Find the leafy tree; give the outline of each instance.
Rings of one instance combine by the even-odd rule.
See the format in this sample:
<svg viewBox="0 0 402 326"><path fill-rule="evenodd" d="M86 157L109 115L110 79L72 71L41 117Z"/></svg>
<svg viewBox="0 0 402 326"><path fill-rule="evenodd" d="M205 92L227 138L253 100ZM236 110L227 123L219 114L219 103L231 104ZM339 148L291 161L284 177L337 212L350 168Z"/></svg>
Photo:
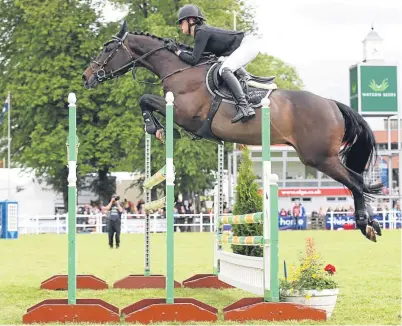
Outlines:
<svg viewBox="0 0 402 326"><path fill-rule="evenodd" d="M256 177L253 172L252 162L250 158L250 153L248 148L244 147L242 151L242 161L239 167L238 182L236 189L236 200L233 209L233 215L242 215L252 213L261 212L263 209L263 204L262 197L258 191L259 187L256 181ZM262 224L256 224L232 225L233 234L236 236L261 236L263 231ZM246 246L232 245L233 252L236 253L249 256L255 256L262 257L262 249L258 246Z"/></svg>
<svg viewBox="0 0 402 326"><path fill-rule="evenodd" d="M89 94L85 92L82 86L81 75L102 39L102 27L99 22L96 10L91 7L91 1L43 0L27 0L9 1L1 0L0 5L0 30L5 41L0 47L0 89L12 91L12 125L16 127L12 131L12 156L15 166L33 168L42 180L52 185L54 189L63 193L65 202L67 198L66 175L66 146L68 117L67 97L69 92L76 92L78 100L78 134L81 142L78 160L80 175L84 176L89 172L97 172L114 165L122 151L119 146L111 147L117 149L112 154L110 149L100 148L101 140L111 134L116 133L113 129L117 124L115 115L102 112L102 105L99 101L99 94L110 92L107 88ZM108 159L108 155L116 157L113 163ZM129 123L126 118L120 125Z"/></svg>

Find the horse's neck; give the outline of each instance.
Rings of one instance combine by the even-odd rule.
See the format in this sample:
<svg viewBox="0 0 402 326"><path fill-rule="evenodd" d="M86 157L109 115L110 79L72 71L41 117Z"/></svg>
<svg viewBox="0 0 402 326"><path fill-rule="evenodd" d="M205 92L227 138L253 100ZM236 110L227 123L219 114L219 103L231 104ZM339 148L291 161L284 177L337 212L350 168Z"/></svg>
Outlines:
<svg viewBox="0 0 402 326"><path fill-rule="evenodd" d="M162 78L172 73L177 70L190 66L184 62L175 54L166 49L162 49L152 54L145 58L143 63L148 70ZM135 45L142 43L138 42L133 42L133 46L132 49L134 53L141 53L142 56L165 45L161 42L154 41L156 42L149 42L148 46L145 45L139 49L135 49Z"/></svg>
<svg viewBox="0 0 402 326"><path fill-rule="evenodd" d="M153 73L157 74L161 79L171 74L176 71L189 66L184 62L175 54L167 50L160 50L153 55L149 57L147 61L154 68L150 71L154 70Z"/></svg>

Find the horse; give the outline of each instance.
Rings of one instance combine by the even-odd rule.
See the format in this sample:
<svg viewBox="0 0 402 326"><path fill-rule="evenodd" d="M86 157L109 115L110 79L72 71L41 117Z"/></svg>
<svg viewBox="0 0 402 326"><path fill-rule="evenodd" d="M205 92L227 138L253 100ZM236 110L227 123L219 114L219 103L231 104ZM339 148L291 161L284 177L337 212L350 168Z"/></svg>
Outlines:
<svg viewBox="0 0 402 326"><path fill-rule="evenodd" d="M294 148L303 164L314 168L342 184L350 190L354 200L356 224L366 238L374 242L382 235L381 229L368 203L383 188L382 184L369 185L364 183L363 174L366 168L370 169L375 163L377 152L374 134L365 120L348 106L335 100L325 98L304 90L289 90L277 88L273 81L274 77L265 78L251 75L243 68L236 72L249 96L249 101L254 100L256 111L255 117L245 122L238 122L236 126L230 121L236 113L235 104L216 73L220 65L219 58L207 52L199 64L190 66L165 47L167 39L143 32L129 32L125 20L118 33L105 43L101 53L91 62L82 75L84 87L88 89L95 88L104 81L119 77L131 70L135 80L135 73L138 67L145 68L160 78L164 94L170 91L174 93L174 123L195 139L204 139L218 143L227 142L249 145L261 145L261 99L268 96L270 101L271 129L271 144L286 144ZM153 114L157 113L165 117L165 97L145 93L139 101L147 133L161 136L164 128ZM192 51L191 47L178 43L181 51ZM175 129L175 139L180 137Z"/></svg>

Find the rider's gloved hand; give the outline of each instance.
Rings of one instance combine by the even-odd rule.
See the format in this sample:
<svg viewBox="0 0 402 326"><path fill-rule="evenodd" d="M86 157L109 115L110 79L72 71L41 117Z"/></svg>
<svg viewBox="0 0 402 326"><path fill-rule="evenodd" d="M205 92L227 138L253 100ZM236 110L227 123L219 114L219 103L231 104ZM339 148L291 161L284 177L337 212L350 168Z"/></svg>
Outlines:
<svg viewBox="0 0 402 326"><path fill-rule="evenodd" d="M169 39L165 41L165 45L168 50L172 52L175 52L179 50L179 48L175 41L173 39Z"/></svg>

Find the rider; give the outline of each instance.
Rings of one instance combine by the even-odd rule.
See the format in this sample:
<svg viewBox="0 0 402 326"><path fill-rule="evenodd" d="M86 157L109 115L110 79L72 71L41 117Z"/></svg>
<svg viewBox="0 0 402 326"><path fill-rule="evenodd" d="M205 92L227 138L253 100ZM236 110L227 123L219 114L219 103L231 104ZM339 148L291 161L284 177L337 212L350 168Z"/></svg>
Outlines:
<svg viewBox="0 0 402 326"><path fill-rule="evenodd" d="M236 115L232 120L232 124L241 120L244 122L255 116L255 112L246 99L245 95L239 82L234 75L234 72L256 58L259 53L258 46L253 35L246 35L241 31L235 31L220 29L204 24L205 19L197 6L190 4L184 6L179 10L177 23L181 25L182 33L192 35L195 39L194 48L192 53L188 53L181 51L175 42L171 39L166 45L168 49L178 55L182 60L191 65L196 65L200 60L203 52L210 52L218 56L228 56L221 66L219 72L222 78L230 89L238 105L239 110Z"/></svg>

